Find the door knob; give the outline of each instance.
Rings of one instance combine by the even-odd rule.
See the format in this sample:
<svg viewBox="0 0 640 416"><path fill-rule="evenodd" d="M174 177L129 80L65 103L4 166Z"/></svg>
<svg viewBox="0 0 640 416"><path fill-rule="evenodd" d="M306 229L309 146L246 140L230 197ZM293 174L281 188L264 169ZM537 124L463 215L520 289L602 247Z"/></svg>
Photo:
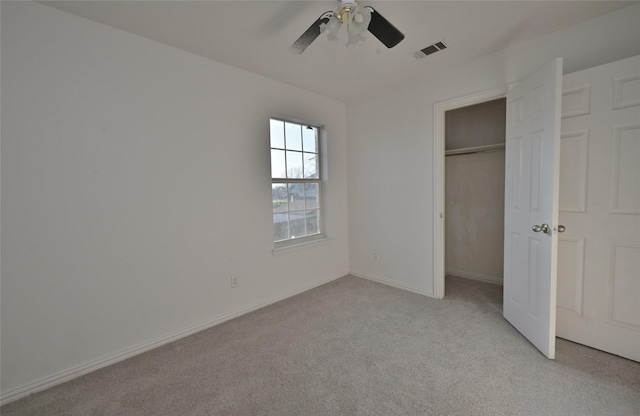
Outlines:
<svg viewBox="0 0 640 416"><path fill-rule="evenodd" d="M558 233L560 233L565 232L566 228L566 227L562 225L558 225L557 229Z"/></svg>
<svg viewBox="0 0 640 416"><path fill-rule="evenodd" d="M548 224L544 224L540 225L534 225L531 229L535 232L540 232L549 233L549 229L550 231Z"/></svg>

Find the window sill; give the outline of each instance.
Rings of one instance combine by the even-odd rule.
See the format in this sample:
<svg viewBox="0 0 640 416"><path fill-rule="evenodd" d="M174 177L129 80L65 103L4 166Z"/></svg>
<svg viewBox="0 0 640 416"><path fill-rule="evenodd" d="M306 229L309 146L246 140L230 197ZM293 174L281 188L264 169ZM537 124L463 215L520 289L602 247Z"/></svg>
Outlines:
<svg viewBox="0 0 640 416"><path fill-rule="evenodd" d="M324 236L300 242L295 242L281 245L272 249L272 253L274 257L312 248L320 245L325 244L331 240L331 238Z"/></svg>

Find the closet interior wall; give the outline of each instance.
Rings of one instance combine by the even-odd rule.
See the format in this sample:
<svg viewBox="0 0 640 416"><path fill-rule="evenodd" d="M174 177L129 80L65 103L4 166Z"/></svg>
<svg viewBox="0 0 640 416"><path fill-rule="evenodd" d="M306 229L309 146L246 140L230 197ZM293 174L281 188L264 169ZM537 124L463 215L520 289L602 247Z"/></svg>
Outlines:
<svg viewBox="0 0 640 416"><path fill-rule="evenodd" d="M505 168L504 159L506 99L501 99L449 111L445 115L445 265L447 274L499 284L503 283L504 199Z"/></svg>

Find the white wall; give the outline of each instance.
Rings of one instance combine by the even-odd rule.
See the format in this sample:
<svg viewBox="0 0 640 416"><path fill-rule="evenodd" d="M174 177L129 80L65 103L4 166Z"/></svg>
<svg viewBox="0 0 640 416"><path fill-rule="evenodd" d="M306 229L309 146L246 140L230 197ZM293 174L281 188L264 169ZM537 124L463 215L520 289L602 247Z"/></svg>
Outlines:
<svg viewBox="0 0 640 416"><path fill-rule="evenodd" d="M32 2L2 2L2 345L2 399L9 400L216 323L243 312L348 273L345 105L343 104ZM313 247L273 257L269 152L269 116L287 116L328 127L327 213L331 240ZM230 289L230 274L240 276L239 288Z"/></svg>
<svg viewBox="0 0 640 416"><path fill-rule="evenodd" d="M409 82L399 88L348 105L348 149L350 263L351 273L433 296L434 275L433 268L434 199L433 174L433 105L438 102L506 85L524 78L545 63L557 57L563 57L565 73L573 72L640 53L640 3L566 29L478 59L458 67ZM372 260L372 249L379 250L379 260Z"/></svg>

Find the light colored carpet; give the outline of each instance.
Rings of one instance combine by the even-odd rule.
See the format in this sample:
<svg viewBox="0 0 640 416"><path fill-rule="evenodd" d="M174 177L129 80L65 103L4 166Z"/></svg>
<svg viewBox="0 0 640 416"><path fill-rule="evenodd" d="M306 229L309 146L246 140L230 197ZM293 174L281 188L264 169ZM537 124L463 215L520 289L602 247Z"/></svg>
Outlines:
<svg viewBox="0 0 640 416"><path fill-rule="evenodd" d="M501 317L502 287L453 277L447 278L446 299L435 300L354 277L348 276L205 331L2 407L1 415L130 415L385 415L640 415L640 364L559 339L556 361L547 360Z"/></svg>

